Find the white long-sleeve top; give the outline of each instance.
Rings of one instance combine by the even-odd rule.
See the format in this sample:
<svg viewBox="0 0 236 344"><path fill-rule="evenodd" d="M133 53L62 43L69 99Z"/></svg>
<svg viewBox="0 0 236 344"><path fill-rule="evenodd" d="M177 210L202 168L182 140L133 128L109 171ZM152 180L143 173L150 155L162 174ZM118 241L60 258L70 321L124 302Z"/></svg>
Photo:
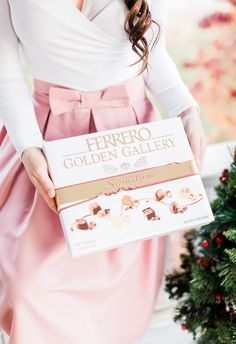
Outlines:
<svg viewBox="0 0 236 344"><path fill-rule="evenodd" d="M127 34L124 29L124 22L128 9L123 0L85 0L81 12L77 9L72 0L0 0L0 117L19 156L21 156L23 150L32 146L43 147L43 139L37 122L31 93L25 80L22 65L22 56L26 62L33 78L82 90L99 90L137 75L143 62L128 66L138 60L138 55L133 51ZM145 70L143 73L146 86L164 109L169 117L176 116L188 108L194 106L200 108L180 76L176 66L166 50L165 41L165 32L167 20L167 0L147 0L153 19L159 22L161 28L160 39L149 55L149 71ZM150 28L145 36L150 43L153 32ZM152 24L153 31L157 33L157 26Z"/></svg>

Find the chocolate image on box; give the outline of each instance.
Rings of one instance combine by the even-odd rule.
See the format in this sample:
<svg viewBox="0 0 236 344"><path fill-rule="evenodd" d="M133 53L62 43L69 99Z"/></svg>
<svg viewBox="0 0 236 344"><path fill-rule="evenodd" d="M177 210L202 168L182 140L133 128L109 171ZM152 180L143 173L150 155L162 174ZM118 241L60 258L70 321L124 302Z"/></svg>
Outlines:
<svg viewBox="0 0 236 344"><path fill-rule="evenodd" d="M91 211L92 215L96 215L101 209L101 206L96 202L94 202L90 204L89 209Z"/></svg>
<svg viewBox="0 0 236 344"><path fill-rule="evenodd" d="M180 193L182 198L187 199L193 201L195 201L200 200L203 195L201 194L199 194L195 193L197 194L192 193L190 188L185 187L181 189Z"/></svg>
<svg viewBox="0 0 236 344"><path fill-rule="evenodd" d="M124 209L129 209L134 207L135 205L139 203L136 199L135 201L134 198L129 195L124 195L121 200L122 204L123 205L127 208Z"/></svg>
<svg viewBox="0 0 236 344"><path fill-rule="evenodd" d="M73 228L73 225L71 228L72 232L76 226L77 229L82 230L89 230L93 229L96 225L96 223L92 221L88 222L86 219L82 218L78 219L77 218L74 224L75 227Z"/></svg>
<svg viewBox="0 0 236 344"><path fill-rule="evenodd" d="M165 196L169 198L173 197L172 196L172 194L170 190L166 190L168 191L165 191Z"/></svg>
<svg viewBox="0 0 236 344"><path fill-rule="evenodd" d="M156 201L160 201L166 196L165 192L161 189L160 189L156 191L155 194L154 198Z"/></svg>
<svg viewBox="0 0 236 344"><path fill-rule="evenodd" d="M96 223L92 221L89 223L89 229L92 230L96 225Z"/></svg>
<svg viewBox="0 0 236 344"><path fill-rule="evenodd" d="M179 213L178 212L179 206L177 202L172 202L170 206L170 211L175 214Z"/></svg>
<svg viewBox="0 0 236 344"><path fill-rule="evenodd" d="M159 220L160 218L160 216L158 215L156 215L155 211L150 207L143 209L143 213L146 219L149 220Z"/></svg>
<svg viewBox="0 0 236 344"><path fill-rule="evenodd" d="M86 219L82 218L78 219L76 219L76 222L75 220L77 228L83 230L87 230L89 229L89 225Z"/></svg>
<svg viewBox="0 0 236 344"><path fill-rule="evenodd" d="M102 217L108 216L110 213L110 209L101 209L103 210L99 210L97 214L97 216Z"/></svg>
<svg viewBox="0 0 236 344"><path fill-rule="evenodd" d="M187 207L180 206L177 202L172 202L170 206L170 210L173 214L182 213L187 210Z"/></svg>

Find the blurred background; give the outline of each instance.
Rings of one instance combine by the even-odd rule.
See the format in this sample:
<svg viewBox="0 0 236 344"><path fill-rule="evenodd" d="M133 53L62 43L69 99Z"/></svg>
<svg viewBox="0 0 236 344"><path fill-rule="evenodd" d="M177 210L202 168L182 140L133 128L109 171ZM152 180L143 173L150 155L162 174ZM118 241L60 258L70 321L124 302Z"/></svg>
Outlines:
<svg viewBox="0 0 236 344"><path fill-rule="evenodd" d="M170 5L170 11L168 21L168 34L167 43L170 52L177 64L181 74L200 104L202 117L207 134L209 143L213 143L228 140L234 139L236 130L236 60L236 0L178 0L176 1L169 1Z"/></svg>
<svg viewBox="0 0 236 344"><path fill-rule="evenodd" d="M233 148L236 144L236 36L236 0L177 0L169 1L170 7L168 19L167 42L167 47L177 66L184 80L199 103L201 108L201 115L205 130L207 134L208 144L202 178L210 201L214 196L214 186L218 181L221 171L229 165ZM149 329L139 344L189 344L193 342L191 336L178 325L173 323L172 318L174 311L174 304L168 300L167 296L163 290L157 302L156 310ZM166 260L166 271L170 271L174 267L178 266L179 260L179 253L183 250L181 233L170 235Z"/></svg>

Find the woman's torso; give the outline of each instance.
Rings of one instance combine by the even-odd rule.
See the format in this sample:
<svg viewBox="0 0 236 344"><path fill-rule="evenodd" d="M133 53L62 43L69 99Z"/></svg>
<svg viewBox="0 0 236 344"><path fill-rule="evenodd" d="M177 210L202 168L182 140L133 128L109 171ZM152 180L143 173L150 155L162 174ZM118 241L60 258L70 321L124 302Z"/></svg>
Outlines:
<svg viewBox="0 0 236 344"><path fill-rule="evenodd" d="M43 80L85 90L95 90L100 89L137 75L142 63L128 66L138 60L138 56L133 50L127 34L124 29L124 21L129 10L123 0L85 0L81 12L76 6L76 0L45 0L41 1L35 0L9 0L13 26L19 39L22 51L33 77Z"/></svg>

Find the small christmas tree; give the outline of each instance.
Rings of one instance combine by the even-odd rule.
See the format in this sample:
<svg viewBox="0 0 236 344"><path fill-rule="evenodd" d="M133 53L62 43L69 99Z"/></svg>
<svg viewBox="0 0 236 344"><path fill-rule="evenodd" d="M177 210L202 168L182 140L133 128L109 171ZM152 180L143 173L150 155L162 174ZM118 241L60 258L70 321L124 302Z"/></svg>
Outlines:
<svg viewBox="0 0 236 344"><path fill-rule="evenodd" d="M166 289L170 299L179 300L175 309L176 313L173 321L180 322L183 330L187 330L192 333L194 338L198 344L236 344L236 148L235 148L233 160L229 168L224 170L220 178L220 183L215 188L217 198L210 203L215 217L215 221L198 229L191 230L184 235L185 239L186 253L181 254L181 265L178 271L176 268L172 273L166 275Z"/></svg>

